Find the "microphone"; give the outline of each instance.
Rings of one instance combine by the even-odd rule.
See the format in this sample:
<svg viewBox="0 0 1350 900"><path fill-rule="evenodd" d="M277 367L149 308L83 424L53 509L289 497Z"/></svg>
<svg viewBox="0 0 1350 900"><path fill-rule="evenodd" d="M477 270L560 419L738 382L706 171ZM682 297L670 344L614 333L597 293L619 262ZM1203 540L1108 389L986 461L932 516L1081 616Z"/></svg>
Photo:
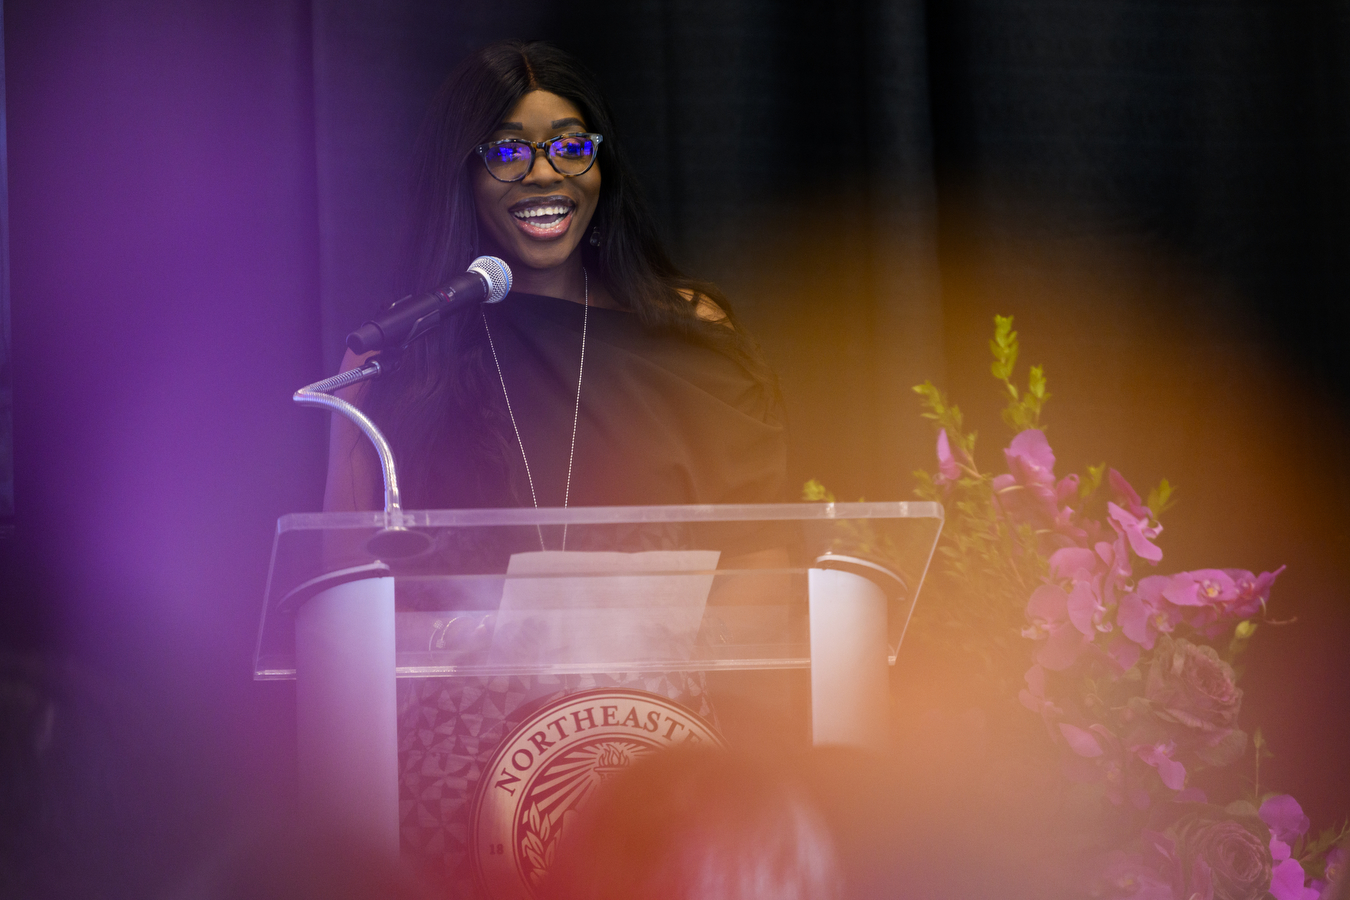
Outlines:
<svg viewBox="0 0 1350 900"><path fill-rule="evenodd" d="M409 295L398 301L376 319L366 322L347 336L347 347L357 355L375 351L401 349L412 341L437 327L449 313L459 309L467 309L479 302L498 303L510 292L512 281L510 269L503 260L490 256L480 256L470 266L467 272L452 279L440 289L420 296Z"/></svg>

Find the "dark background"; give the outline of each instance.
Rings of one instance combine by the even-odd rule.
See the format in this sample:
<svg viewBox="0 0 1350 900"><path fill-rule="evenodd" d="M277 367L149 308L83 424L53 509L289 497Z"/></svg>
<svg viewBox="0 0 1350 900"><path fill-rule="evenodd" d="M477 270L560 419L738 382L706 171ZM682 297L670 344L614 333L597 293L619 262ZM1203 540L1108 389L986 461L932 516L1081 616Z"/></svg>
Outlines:
<svg viewBox="0 0 1350 900"><path fill-rule="evenodd" d="M1272 617L1298 621L1258 633L1250 659L1245 722L1263 726L1276 754L1261 780L1294 792L1320 828L1350 812L1349 744L1350 610L1347 605L1347 319L1350 315L1350 4L1187 0L839 2L809 6L759 0L550 3L12 0L4 5L10 196L16 533L3 547L6 595L0 627L9 670L67 700L56 738L82 790L88 878L117 867L125 883L154 888L178 878L207 847L285 805L294 788L290 686L251 681L250 661L274 521L281 513L319 508L324 460L324 417L291 405L290 391L335 369L343 335L391 291L411 140L430 93L465 51L497 37L547 37L582 55L600 74L676 257L727 290L781 375L793 428L792 480L819 477L844 498L903 499L933 443L909 386L927 377L948 388L979 428L986 467L1005 441L985 350L994 313L1015 314L1026 361L1045 363L1053 396L1046 419L1063 471L1108 459L1143 490L1164 475L1182 487L1163 539L1167 567L1290 565L1274 594ZM177 850L140 858L137 827ZM16 818L7 840L42 830Z"/></svg>

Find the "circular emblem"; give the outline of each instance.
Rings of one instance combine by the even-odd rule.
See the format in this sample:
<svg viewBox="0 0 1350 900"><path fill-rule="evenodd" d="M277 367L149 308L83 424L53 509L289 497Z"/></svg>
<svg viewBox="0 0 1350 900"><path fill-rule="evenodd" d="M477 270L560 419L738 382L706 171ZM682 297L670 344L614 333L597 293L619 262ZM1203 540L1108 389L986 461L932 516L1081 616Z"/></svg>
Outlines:
<svg viewBox="0 0 1350 900"><path fill-rule="evenodd" d="M696 714L662 696L635 690L599 689L562 696L527 718L502 742L479 782L470 819L470 853L479 882L492 900L530 900L553 862L563 835L600 783L632 762L659 749L680 744L725 744L719 734Z"/></svg>

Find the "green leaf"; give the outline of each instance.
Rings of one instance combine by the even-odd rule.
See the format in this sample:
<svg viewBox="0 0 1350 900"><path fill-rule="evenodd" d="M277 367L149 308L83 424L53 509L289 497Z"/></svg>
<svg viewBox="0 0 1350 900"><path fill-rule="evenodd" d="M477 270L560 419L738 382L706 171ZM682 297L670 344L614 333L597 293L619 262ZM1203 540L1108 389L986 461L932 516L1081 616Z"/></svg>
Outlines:
<svg viewBox="0 0 1350 900"><path fill-rule="evenodd" d="M1047 382L1044 375L1043 366L1034 366L1030 369L1028 390L1031 395L1039 400L1043 401L1048 398L1046 391Z"/></svg>
<svg viewBox="0 0 1350 900"><path fill-rule="evenodd" d="M1008 383L1015 366L1019 350L1016 332L1012 330L1013 318L995 315L995 335L988 345L995 360L991 365L991 373L998 379L1004 381L1015 400L1017 395L1015 387Z"/></svg>
<svg viewBox="0 0 1350 900"><path fill-rule="evenodd" d="M1332 847L1339 844L1350 832L1350 820L1338 827L1333 827L1322 830L1316 838L1309 840L1296 856L1308 874L1321 877L1325 875L1325 861L1320 857Z"/></svg>
<svg viewBox="0 0 1350 900"><path fill-rule="evenodd" d="M802 494L803 500L810 502L835 502L835 496L820 482L814 478L809 480L804 484Z"/></svg>
<svg viewBox="0 0 1350 900"><path fill-rule="evenodd" d="M1241 757L1245 750L1248 736L1240 730L1234 729L1216 744L1204 747L1196 752L1197 758L1209 766L1218 767L1227 766Z"/></svg>
<svg viewBox="0 0 1350 900"><path fill-rule="evenodd" d="M1087 466L1086 476L1082 481L1079 491L1080 499L1086 499L1096 492L1100 486L1107 470L1107 464L1104 462L1096 466Z"/></svg>
<svg viewBox="0 0 1350 900"><path fill-rule="evenodd" d="M1237 624L1224 656L1225 660L1233 665L1247 648L1251 638L1257 630L1257 623L1253 620L1243 620Z"/></svg>
<svg viewBox="0 0 1350 900"><path fill-rule="evenodd" d="M1149 491L1146 504L1156 520L1163 511L1174 506L1176 502L1173 498L1176 489L1169 483L1167 479L1163 478L1158 485Z"/></svg>

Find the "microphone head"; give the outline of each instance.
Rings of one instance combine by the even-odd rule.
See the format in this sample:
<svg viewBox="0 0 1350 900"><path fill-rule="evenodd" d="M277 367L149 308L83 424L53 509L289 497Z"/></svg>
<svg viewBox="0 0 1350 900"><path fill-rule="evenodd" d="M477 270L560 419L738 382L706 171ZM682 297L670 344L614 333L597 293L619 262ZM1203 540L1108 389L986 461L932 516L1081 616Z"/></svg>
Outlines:
<svg viewBox="0 0 1350 900"><path fill-rule="evenodd" d="M487 295L483 302L490 303L500 302L510 291L512 284L512 275L510 269L504 261L498 258L490 256L480 256L468 267L468 271L475 272L481 275L487 283Z"/></svg>

